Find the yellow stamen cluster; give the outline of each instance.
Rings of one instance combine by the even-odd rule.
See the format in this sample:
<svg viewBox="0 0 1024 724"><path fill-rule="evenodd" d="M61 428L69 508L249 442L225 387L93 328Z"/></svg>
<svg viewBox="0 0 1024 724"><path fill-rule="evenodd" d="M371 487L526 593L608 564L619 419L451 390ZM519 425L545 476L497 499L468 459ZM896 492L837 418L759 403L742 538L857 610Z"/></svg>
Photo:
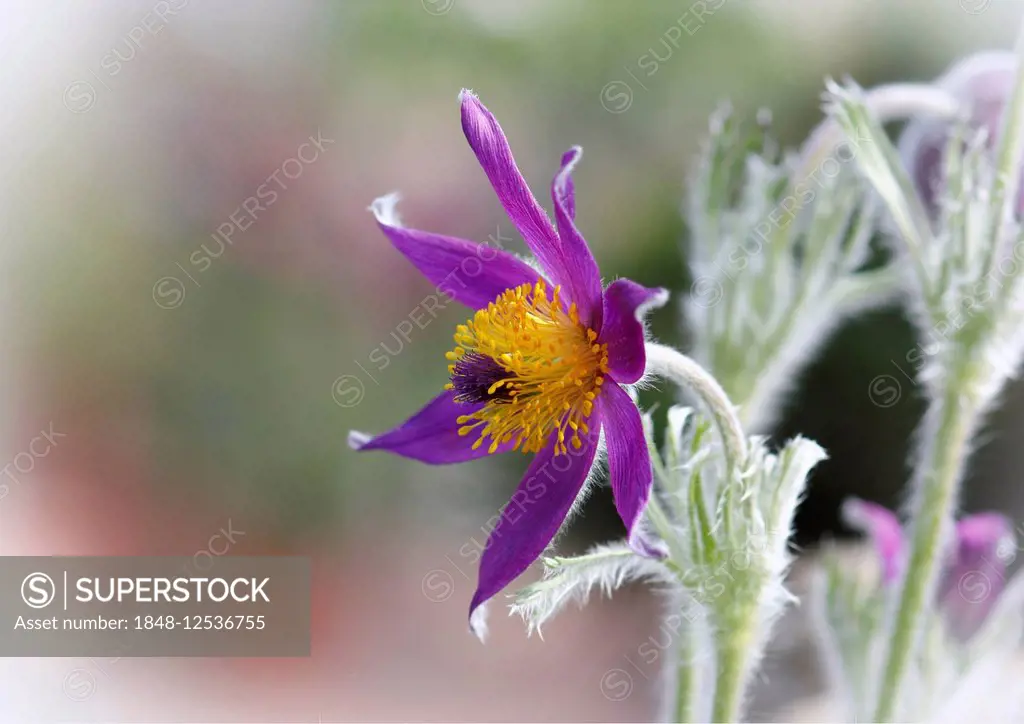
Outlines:
<svg viewBox="0 0 1024 724"><path fill-rule="evenodd" d="M597 333L581 324L575 303L566 310L559 298L560 287L555 287L549 299L544 281L507 290L465 324L458 326L454 337L457 347L446 355L450 361L449 372L455 376L456 366L467 355L486 356L497 362L508 374L493 382L486 391L488 400L479 411L458 417L459 435L478 434L473 448L477 449L489 438L488 452L494 453L500 444L514 441L514 448L526 453L540 451L554 439L556 455L568 452L566 438L577 450L582 444L580 433L590 433L586 421L592 413L593 403L608 372L607 345L596 343ZM454 389L450 382L445 389Z"/></svg>

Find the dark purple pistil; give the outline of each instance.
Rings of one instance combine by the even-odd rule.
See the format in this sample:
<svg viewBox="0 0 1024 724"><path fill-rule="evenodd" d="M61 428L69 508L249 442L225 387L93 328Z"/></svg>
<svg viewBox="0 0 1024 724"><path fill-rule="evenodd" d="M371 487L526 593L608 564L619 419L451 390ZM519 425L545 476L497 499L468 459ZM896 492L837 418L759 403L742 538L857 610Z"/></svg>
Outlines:
<svg viewBox="0 0 1024 724"><path fill-rule="evenodd" d="M493 394L489 393L490 388L499 381L510 377L510 373L492 357L477 353L470 353L459 359L455 364L450 378L455 392L454 401L462 403L497 402L508 402L512 400L511 391L507 383L494 390Z"/></svg>

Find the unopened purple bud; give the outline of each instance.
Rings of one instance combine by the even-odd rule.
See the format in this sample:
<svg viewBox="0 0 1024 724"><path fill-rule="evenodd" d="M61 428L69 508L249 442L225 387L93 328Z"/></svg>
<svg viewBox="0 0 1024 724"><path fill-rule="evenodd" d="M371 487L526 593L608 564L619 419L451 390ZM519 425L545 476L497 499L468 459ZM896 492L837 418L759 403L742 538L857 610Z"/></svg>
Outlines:
<svg viewBox="0 0 1024 724"><path fill-rule="evenodd" d="M1015 538L1009 522L1004 516L994 513L983 513L966 517L956 524L956 543L950 562L940 585L939 600L952 633L959 638L966 639L973 635L985 619L1005 587L1006 569L1016 554Z"/></svg>
<svg viewBox="0 0 1024 724"><path fill-rule="evenodd" d="M986 131L988 147L993 148L1000 132L1003 112L1011 92L1017 65L1016 56L1011 52L990 51L975 54L958 61L933 83L963 103L965 114L971 128ZM932 118L917 118L910 121L900 137L899 152L926 207L933 212L937 210L945 151L953 126L951 121ZM1018 209L1024 209L1024 203L1018 201Z"/></svg>

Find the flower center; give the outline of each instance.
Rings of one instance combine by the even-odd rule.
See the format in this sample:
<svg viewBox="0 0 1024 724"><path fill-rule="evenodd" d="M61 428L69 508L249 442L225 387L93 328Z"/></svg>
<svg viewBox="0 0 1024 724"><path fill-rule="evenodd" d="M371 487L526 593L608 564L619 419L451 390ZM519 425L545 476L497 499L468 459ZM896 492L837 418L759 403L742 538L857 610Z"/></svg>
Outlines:
<svg viewBox="0 0 1024 724"><path fill-rule="evenodd" d="M459 435L477 434L473 449L478 449L490 437L488 452L494 453L500 445L514 440L514 448L526 453L541 451L556 432L555 454L567 453L566 435L575 449L581 447L580 433L589 434L586 420L592 413L594 400L608 372L607 345L596 343L596 332L580 324L575 303L566 311L559 299L560 287L555 287L549 300L545 283L540 281L505 291L464 325L459 325L454 337L457 347L448 353L450 380L445 389L455 391L454 401L465 403L485 403L481 410L458 417Z"/></svg>

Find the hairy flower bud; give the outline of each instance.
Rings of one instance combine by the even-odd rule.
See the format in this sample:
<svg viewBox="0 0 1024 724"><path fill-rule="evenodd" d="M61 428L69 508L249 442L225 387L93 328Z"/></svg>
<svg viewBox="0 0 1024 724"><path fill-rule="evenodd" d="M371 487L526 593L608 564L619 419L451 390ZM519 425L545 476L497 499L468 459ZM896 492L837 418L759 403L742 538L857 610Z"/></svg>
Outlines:
<svg viewBox="0 0 1024 724"><path fill-rule="evenodd" d="M1012 52L990 51L975 54L962 59L950 67L935 83L962 103L969 128L976 131L985 130L987 147L994 148L1000 131L1004 109L1011 91L1016 71L1016 58ZM942 172L946 147L954 127L951 121L930 116L912 119L899 138L898 151L928 211L936 211L941 194ZM1016 208L1024 211L1024 196L1019 196Z"/></svg>

